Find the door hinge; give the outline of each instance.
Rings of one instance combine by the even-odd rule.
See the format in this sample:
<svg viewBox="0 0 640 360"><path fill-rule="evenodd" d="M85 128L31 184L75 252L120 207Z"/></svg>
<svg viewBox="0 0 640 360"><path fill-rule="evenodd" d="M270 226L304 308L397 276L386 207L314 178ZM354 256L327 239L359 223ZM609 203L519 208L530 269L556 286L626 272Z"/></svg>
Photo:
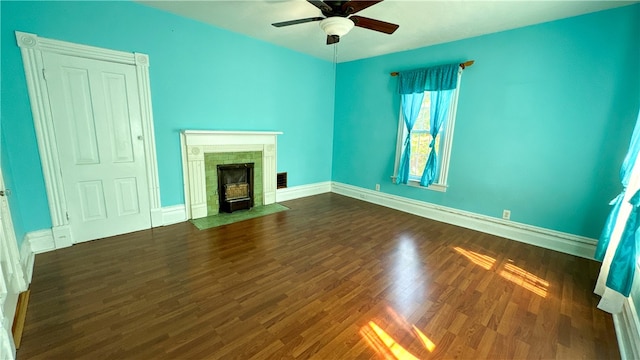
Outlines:
<svg viewBox="0 0 640 360"><path fill-rule="evenodd" d="M70 220L68 212L66 212L66 218L68 222Z"/></svg>
<svg viewBox="0 0 640 360"><path fill-rule="evenodd" d="M42 75L44 80L48 80L46 78L46 71L43 67L42 71Z"/></svg>

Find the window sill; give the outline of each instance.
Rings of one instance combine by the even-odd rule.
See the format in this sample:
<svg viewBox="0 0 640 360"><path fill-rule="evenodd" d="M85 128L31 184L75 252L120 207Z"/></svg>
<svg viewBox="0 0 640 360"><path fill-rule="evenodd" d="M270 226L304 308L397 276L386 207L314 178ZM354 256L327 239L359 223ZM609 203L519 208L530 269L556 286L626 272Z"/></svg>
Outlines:
<svg viewBox="0 0 640 360"><path fill-rule="evenodd" d="M420 185L419 181L411 180L410 179L406 185L407 186L409 186L418 188L426 190L431 190L441 192L446 192L447 188L447 185L441 184L431 184L431 185L427 187L423 186ZM397 176L391 176L392 182L397 185Z"/></svg>

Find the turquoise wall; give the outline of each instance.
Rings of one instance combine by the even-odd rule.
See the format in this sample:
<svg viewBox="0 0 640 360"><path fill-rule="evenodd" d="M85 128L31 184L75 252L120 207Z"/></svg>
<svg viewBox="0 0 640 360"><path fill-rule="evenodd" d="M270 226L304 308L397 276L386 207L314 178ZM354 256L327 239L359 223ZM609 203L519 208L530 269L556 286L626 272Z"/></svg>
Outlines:
<svg viewBox="0 0 640 360"><path fill-rule="evenodd" d="M640 4L394 54L339 64L337 68L333 165L332 180L374 190L375 184L380 184L383 192L500 218L503 209L510 209L514 221L597 239L609 210L607 203L621 190L618 174L638 112L640 93ZM396 92L397 78L388 76L390 72L475 59L475 64L465 71L462 79L450 167L448 191L444 193L392 184L399 113L399 97Z"/></svg>
<svg viewBox="0 0 640 360"><path fill-rule="evenodd" d="M335 74L333 64L280 47L131 2L11 2L1 1L1 122L6 144L2 147L3 156L10 158L8 175L14 191L12 206L13 217L22 219L22 232L51 228L51 224L20 52L16 44L14 31L32 32L44 37L123 51L147 53L150 57L150 76L162 205L167 206L184 203L179 142L179 130L186 129L281 131L285 133L278 137L278 171L288 171L289 186L329 181L331 174Z"/></svg>
<svg viewBox="0 0 640 360"><path fill-rule="evenodd" d="M183 203L179 133L180 129L253 130L275 130L285 132L279 138L278 171L288 171L290 187L331 180L372 189L379 182L384 192L496 217L509 208L514 221L596 238L609 209L606 203L621 190L617 175L637 115L640 90L640 4L410 51L339 64L335 75L332 63L131 2L4 2L0 3L2 155L6 181L13 186L12 212L19 234L51 227L44 185L20 54L15 41L14 30L36 33L44 37L114 49L149 53L152 95L162 203L163 207ZM442 193L391 184L399 106L396 81L388 72L470 59L477 60L463 75L447 193Z"/></svg>

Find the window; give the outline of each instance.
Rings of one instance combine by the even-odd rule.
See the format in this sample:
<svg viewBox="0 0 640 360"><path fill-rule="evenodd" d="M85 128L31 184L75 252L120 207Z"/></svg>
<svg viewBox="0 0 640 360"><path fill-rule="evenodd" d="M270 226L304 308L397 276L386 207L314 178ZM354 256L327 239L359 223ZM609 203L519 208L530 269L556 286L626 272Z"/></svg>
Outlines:
<svg viewBox="0 0 640 360"><path fill-rule="evenodd" d="M439 166L437 170L436 181L431 185L427 187L421 187L420 182L430 151L434 151L429 146L432 140L430 132L430 123L431 91L425 91L419 114L410 135L411 148L408 185L440 191L446 192L449 163L456 113L458 92L460 85L462 70L458 70L458 85L457 89L451 90L445 90L453 92L451 104L447 118L436 137L434 148L436 152ZM404 144L408 131L403 118L402 111L400 110L395 166L393 180L395 182L397 176Z"/></svg>

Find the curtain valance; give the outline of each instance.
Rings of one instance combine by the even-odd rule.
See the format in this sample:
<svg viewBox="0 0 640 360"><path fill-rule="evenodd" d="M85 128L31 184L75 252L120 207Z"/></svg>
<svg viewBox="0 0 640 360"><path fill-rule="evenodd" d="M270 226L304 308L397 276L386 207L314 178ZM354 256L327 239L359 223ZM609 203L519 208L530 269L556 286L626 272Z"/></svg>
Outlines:
<svg viewBox="0 0 640 360"><path fill-rule="evenodd" d="M399 94L405 94L422 93L426 91L454 90L457 86L457 75L460 64L456 63L452 64L442 65L426 68L399 72Z"/></svg>

